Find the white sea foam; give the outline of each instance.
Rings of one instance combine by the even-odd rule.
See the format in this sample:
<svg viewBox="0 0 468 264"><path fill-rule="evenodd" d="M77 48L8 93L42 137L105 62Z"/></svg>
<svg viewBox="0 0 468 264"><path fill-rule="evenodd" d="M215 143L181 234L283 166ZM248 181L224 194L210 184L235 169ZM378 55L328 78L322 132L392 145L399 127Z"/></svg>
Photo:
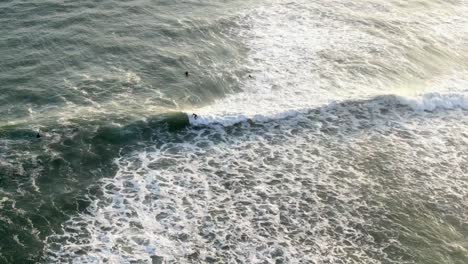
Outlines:
<svg viewBox="0 0 468 264"><path fill-rule="evenodd" d="M102 195L98 195L86 213L79 214L64 224L65 234L49 237L49 260L79 263L129 263L133 261L149 261L153 255L161 256L169 263L217 262L275 263L407 263L394 255L402 256L410 249L414 258L418 254L431 254L430 249L453 239L445 236L445 228L452 229L453 237L462 237L460 228L445 226L436 209L406 211L407 207L429 201L447 216L466 217L466 205L461 202L468 186L464 177L467 136L464 132L468 127L466 112L413 112L404 107L392 109L386 99L364 103L344 103L325 109L318 115L313 113L259 125L245 124L227 129L207 128L187 131L158 147L119 158L117 162L119 170L115 177L100 181ZM427 214L439 219L440 233L433 234L438 242L419 249L400 241L401 236L412 236L421 231L409 223L424 220ZM410 214L405 218L389 224L388 220ZM404 206L392 205L396 202L408 204Z"/></svg>
<svg viewBox="0 0 468 264"><path fill-rule="evenodd" d="M297 1L289 2L277 1L271 6L255 9L244 15L241 20L242 30L236 33L242 38L249 49L249 63L240 66L246 68L253 76L240 81L243 92L230 95L202 108L190 110L189 114L196 112L200 118L190 120L195 125L218 123L229 125L250 119L257 120L268 120L297 114L335 102L366 99L382 95L396 95L412 105L419 101L418 109L453 106L464 107L454 101L456 96L463 98L468 92L466 38L459 34L468 28L468 20L464 14L468 7L462 4L457 10L449 9L450 13L437 3L429 3L426 10L418 10L416 6L395 4L391 1L357 1L353 2L337 0L333 1ZM440 100L436 100L435 92L440 93ZM429 106L428 97L433 98Z"/></svg>

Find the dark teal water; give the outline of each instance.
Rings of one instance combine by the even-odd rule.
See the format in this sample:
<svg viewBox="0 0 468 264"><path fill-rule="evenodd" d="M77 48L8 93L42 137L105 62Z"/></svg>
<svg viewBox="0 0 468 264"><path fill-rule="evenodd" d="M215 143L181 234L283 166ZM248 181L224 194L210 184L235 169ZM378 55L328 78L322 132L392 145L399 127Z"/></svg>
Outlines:
<svg viewBox="0 0 468 264"><path fill-rule="evenodd" d="M174 109L174 101L181 105L201 104L200 99L205 102L236 89L227 78L211 73L215 61L227 66L242 50L234 43L210 48L207 44L217 41L233 42L226 37L223 29L229 27L229 16L219 11L219 3L200 4L187 2L162 1L116 2L97 1L79 2L45 1L38 3L23 1L1 2L0 13L2 40L0 44L0 66L1 94L0 99L1 171L0 175L2 204L0 240L1 262L20 263L42 261L45 238L54 232L59 232L61 224L71 215L85 210L89 203L86 198L87 187L102 177L112 177L117 169L112 160L120 153L139 148L139 144L156 137L158 130L178 130L188 125L188 119L183 114L166 114L153 108ZM218 67L218 74L231 75L224 67ZM191 70L190 82L183 74L186 70ZM209 11L210 16L197 16ZM38 132L43 138L35 138Z"/></svg>
<svg viewBox="0 0 468 264"><path fill-rule="evenodd" d="M468 53L468 5L464 2L415 1L407 4L396 1L188 1L9 1L0 2L0 181L0 263L149 263L158 257L169 263L468 263L467 165Z"/></svg>

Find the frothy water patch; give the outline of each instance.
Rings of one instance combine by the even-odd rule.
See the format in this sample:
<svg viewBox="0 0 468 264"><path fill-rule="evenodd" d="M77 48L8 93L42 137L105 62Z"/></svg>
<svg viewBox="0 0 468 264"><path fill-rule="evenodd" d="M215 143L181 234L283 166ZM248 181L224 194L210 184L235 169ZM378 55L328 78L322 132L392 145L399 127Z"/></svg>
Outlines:
<svg viewBox="0 0 468 264"><path fill-rule="evenodd" d="M308 109L346 100L361 100L380 95L391 94L414 97L435 91L441 93L456 92L435 83L458 76L458 84L466 83L466 75L468 52L465 47L468 41L461 33L468 25L468 20L464 15L468 6L459 3L443 8L436 2L429 2L424 10L416 4L404 4L394 1L297 1L289 2L275 1L268 6L254 8L239 19L239 29L234 31L248 48L248 63L238 66L251 73L239 81L242 92L230 95L195 111L204 118L193 124L202 124L218 122L228 125L248 119L256 120L283 117L281 113L296 114ZM463 89L466 93L466 84Z"/></svg>
<svg viewBox="0 0 468 264"><path fill-rule="evenodd" d="M161 138L145 151L117 159L119 170L114 178L102 180L101 185L90 189L90 196L94 201L85 213L74 216L63 225L63 233L48 237L47 258L53 262L97 263L106 262L112 263L149 262L154 255L161 256L170 263L212 262L275 263L419 263L425 260L467 260L467 246L464 230L468 217L466 204L468 143L466 111L460 109L451 111L416 112L384 99L367 102L348 102L291 118L258 124L242 123L232 127L215 126L187 131Z"/></svg>

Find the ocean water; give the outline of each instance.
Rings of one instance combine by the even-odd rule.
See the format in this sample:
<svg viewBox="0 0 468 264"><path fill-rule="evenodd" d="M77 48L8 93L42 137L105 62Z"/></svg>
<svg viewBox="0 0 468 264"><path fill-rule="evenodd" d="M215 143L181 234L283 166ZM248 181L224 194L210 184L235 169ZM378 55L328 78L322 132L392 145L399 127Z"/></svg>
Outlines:
<svg viewBox="0 0 468 264"><path fill-rule="evenodd" d="M224 0L45 1L5 0L0 5L0 263L389 263L468 264L468 15L468 1L390 0Z"/></svg>

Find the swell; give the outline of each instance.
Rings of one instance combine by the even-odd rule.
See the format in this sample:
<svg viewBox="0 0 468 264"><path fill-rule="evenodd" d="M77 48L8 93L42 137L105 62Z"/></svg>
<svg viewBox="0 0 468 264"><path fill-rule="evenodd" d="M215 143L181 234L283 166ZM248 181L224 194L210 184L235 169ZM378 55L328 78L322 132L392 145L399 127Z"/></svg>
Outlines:
<svg viewBox="0 0 468 264"><path fill-rule="evenodd" d="M161 3L154 5L142 3L132 7L120 2L114 5L86 3L82 4L62 4L47 2L39 4L24 4L23 10L18 6L11 7L16 11L2 18L8 28L4 29L7 41L1 43L0 77L3 81L0 111L0 120L10 121L27 118L29 114L28 109L46 116L48 109L65 109L77 107L87 107L98 112L111 108L114 102L121 103L128 99L145 108L162 107L180 107L205 104L228 93L239 89L236 80L242 73L234 66L241 63L242 49L229 31L235 26L236 15L224 15L221 7L207 3L192 7L192 12L214 11L218 15L204 16L180 15L177 4ZM183 75L187 69L192 73L189 80ZM80 113L69 112L79 118ZM50 11L57 15L49 16ZM82 20L76 21L78 15Z"/></svg>

